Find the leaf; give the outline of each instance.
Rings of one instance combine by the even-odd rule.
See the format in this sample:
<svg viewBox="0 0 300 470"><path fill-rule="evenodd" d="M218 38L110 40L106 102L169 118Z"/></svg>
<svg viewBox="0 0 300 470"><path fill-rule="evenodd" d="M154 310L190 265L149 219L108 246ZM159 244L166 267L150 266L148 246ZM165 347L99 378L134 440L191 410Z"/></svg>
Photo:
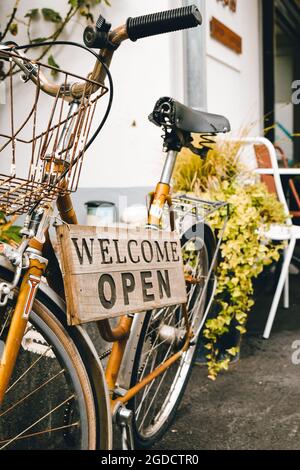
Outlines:
<svg viewBox="0 0 300 470"><path fill-rule="evenodd" d="M42 11L42 14L45 21L47 21L55 23L60 23L62 20L61 15L56 11L52 9L48 8L44 8L40 11Z"/></svg>
<svg viewBox="0 0 300 470"><path fill-rule="evenodd" d="M68 2L73 8L77 8L82 6L86 6L87 4L86 0L69 0Z"/></svg>
<svg viewBox="0 0 300 470"><path fill-rule="evenodd" d="M18 33L18 24L16 23L12 23L9 28L10 33L14 36L16 36Z"/></svg>
<svg viewBox="0 0 300 470"><path fill-rule="evenodd" d="M232 348L227 350L227 351L231 356L236 357L239 352L239 348L238 347L234 347Z"/></svg>
<svg viewBox="0 0 300 470"><path fill-rule="evenodd" d="M87 20L91 20L93 23L94 19L93 15L89 10L89 8L85 7L81 7L79 10L80 15L86 18Z"/></svg>
<svg viewBox="0 0 300 470"><path fill-rule="evenodd" d="M39 9L37 8L35 8L30 10L25 14L25 18L27 17L31 20L36 20L38 18L39 14Z"/></svg>
<svg viewBox="0 0 300 470"><path fill-rule="evenodd" d="M54 55L50 55L48 58L48 65L52 67L55 67L56 69L60 69L59 65L56 62L53 56ZM58 71L59 70L53 70L52 68L51 73L51 75L55 77L56 75L57 77Z"/></svg>

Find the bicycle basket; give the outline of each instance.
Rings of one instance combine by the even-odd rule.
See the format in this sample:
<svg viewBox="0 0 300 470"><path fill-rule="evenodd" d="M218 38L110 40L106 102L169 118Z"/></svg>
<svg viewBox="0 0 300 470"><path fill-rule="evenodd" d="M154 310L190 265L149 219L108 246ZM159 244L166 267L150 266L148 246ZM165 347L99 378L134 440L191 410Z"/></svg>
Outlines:
<svg viewBox="0 0 300 470"><path fill-rule="evenodd" d="M20 214L27 212L41 201L49 202L61 195L76 191L78 184L84 156L92 131L92 122L99 99L109 90L103 84L79 76L23 57L22 62L29 70L35 68L36 83L27 79L20 81L20 69L16 69L16 58L21 58L15 51L6 49L1 51L1 59L7 60L9 68L5 82L7 90L7 103L5 107L1 103L0 132L0 210L7 215ZM49 96L40 89L40 77L52 71L56 73L59 86L55 96ZM82 95L74 100L70 92L71 83L81 83Z"/></svg>

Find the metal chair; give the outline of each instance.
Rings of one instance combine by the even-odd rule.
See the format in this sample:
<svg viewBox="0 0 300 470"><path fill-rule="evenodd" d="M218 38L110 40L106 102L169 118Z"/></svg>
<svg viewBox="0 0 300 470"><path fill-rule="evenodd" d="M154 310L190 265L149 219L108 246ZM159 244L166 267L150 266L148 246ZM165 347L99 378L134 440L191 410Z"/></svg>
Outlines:
<svg viewBox="0 0 300 470"><path fill-rule="evenodd" d="M300 240L300 227L293 225L290 213L281 181L281 176L293 176L300 175L300 169L279 168L278 164L276 151L274 145L266 138L258 137L260 138L252 138L230 139L231 141L243 144L243 146L252 146L256 160L256 165L255 172L261 176L262 181L264 181L270 192L275 192L278 198L283 205L287 217L287 221L285 225L271 225L270 229L263 234L268 238L275 241L284 241L288 242L288 246L284 251L284 259L279 279L266 325L263 335L265 339L269 338L275 318L282 293L284 293L283 302L284 308L289 308L289 268L293 255L297 239Z"/></svg>

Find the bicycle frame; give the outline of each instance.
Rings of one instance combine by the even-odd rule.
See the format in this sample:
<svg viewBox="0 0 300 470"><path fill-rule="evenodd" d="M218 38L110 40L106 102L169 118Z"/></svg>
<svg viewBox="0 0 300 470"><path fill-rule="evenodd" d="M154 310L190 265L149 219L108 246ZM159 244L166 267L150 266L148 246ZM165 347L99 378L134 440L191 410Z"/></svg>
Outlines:
<svg viewBox="0 0 300 470"><path fill-rule="evenodd" d="M122 403L124 405L136 395L142 389L153 380L160 375L175 362L180 359L182 355L189 347L192 336L185 305L184 307L184 314L186 330L186 339L182 349L175 354L159 367L155 370L141 382L129 390L121 397L113 398L125 350L130 334L133 321L133 315L128 315L121 317L116 327L112 328L108 319L96 323L103 340L114 343L105 372L107 385L111 398L111 404L113 413ZM170 191L170 183L176 162L177 152L172 151L168 153L164 168L162 173L161 180L157 185L155 192L151 194L151 200L149 210L148 223L149 227L159 229L161 222L164 207L166 202L171 206ZM63 197L58 200L58 206L61 218L65 222L69 224L77 224L77 217L72 205L70 197Z"/></svg>
<svg viewBox="0 0 300 470"><path fill-rule="evenodd" d="M43 275L46 275L49 285L61 295L63 290L56 281L62 279L58 263L48 235L51 208L46 208L44 220L35 236L29 238L28 247L25 252L28 259L28 265L22 280L15 310L13 314L0 366L0 404L2 403L8 384L14 369L23 336L26 329L34 299ZM173 364L180 359L190 346L193 335L187 313L186 305L183 305L183 316L185 324L186 334L184 342L180 349L140 382L130 389L122 396L114 396L115 391L125 349L130 336L133 319L132 314L121 317L116 327L112 328L108 320L98 322L98 328L103 339L113 343L112 349L106 370L106 380L111 400L111 411L114 416L119 407L124 405L135 396L148 384L163 373ZM164 206L167 203L171 209L172 203L170 196L170 183L176 161L177 152L169 151L161 178L150 198L148 224L149 228L160 230ZM57 205L61 219L65 224L77 224L77 219L70 195L58 196ZM129 37L124 25L110 33L109 39L112 44L118 46ZM107 74L104 66L98 63L89 78L95 82L104 83ZM37 83L48 94L57 95L59 88L48 81L42 75ZM113 50L105 49L100 52L105 65L109 67L113 56ZM73 98L78 98L83 92L83 86L80 82L72 85L71 94ZM171 227L175 228L171 210L170 215ZM46 270L48 263L48 273Z"/></svg>
<svg viewBox="0 0 300 470"><path fill-rule="evenodd" d="M29 242L29 252L33 249L28 269L22 281L16 309L14 313L5 347L5 353L2 358L0 370L0 403L2 401L17 358L18 353L27 324L31 307L42 276L46 273L47 262L49 267L49 275L46 274L49 285L57 291L62 292L57 283L57 275L59 268L57 259L51 245L50 239L47 235L44 241L42 236L39 240L35 238ZM183 347L142 381L127 391L124 396L115 398L114 395L125 349L130 335L133 319L133 315L127 315L120 318L116 327L112 329L109 320L98 321L97 325L103 339L113 343L112 349L105 373L107 385L111 399L112 413L121 405L124 405L138 393L143 388L177 361L188 348L191 341L192 335L186 310L184 305L183 313L185 321L186 337ZM166 160L161 179L152 195L149 209L148 226L154 228L159 229L165 203L171 204L170 195L170 183L176 160L177 152L169 152ZM77 218L70 195L58 197L57 205L62 221L68 224L77 224ZM48 259L43 256L46 251ZM46 226L45 233L49 232Z"/></svg>

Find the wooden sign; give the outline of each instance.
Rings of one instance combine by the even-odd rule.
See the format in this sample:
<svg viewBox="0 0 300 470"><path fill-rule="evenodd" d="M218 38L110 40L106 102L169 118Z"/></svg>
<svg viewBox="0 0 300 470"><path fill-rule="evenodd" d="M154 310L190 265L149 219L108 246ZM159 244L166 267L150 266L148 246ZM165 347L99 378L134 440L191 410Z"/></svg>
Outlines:
<svg viewBox="0 0 300 470"><path fill-rule="evenodd" d="M182 260L180 240L175 233L141 229L88 227L74 225L68 226L64 225L57 228L66 296L68 319L69 324L74 325L120 316L127 313L134 313L161 307L185 303L187 299Z"/></svg>
<svg viewBox="0 0 300 470"><path fill-rule="evenodd" d="M227 47L231 49L240 55L242 52L242 38L218 20L213 17L210 22L211 36L215 39L220 42Z"/></svg>

